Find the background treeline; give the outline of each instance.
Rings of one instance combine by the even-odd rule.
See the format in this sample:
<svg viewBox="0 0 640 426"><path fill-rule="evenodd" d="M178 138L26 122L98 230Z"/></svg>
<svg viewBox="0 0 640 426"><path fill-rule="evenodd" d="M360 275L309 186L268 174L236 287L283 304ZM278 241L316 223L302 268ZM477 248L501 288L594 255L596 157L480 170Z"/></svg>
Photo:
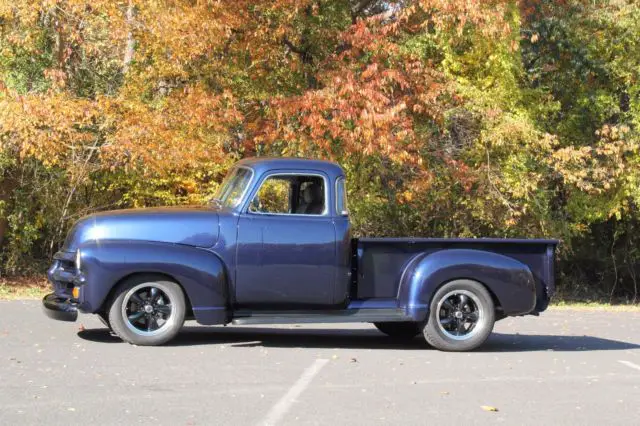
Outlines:
<svg viewBox="0 0 640 426"><path fill-rule="evenodd" d="M252 155L304 156L337 159L349 173L350 208L357 235L544 237L561 238L559 274L565 296L637 300L640 275L640 9L637 0L418 0L412 1L246 0L0 0L0 275L41 274L73 221L96 210L159 205L204 203L215 190L227 167L236 159Z"/></svg>

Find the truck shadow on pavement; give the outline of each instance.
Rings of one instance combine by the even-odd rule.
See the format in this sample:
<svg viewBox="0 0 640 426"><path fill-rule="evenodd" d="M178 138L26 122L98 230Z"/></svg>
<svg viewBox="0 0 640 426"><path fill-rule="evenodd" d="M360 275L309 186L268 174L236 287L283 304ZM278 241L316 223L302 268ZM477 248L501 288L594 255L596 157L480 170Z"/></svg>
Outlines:
<svg viewBox="0 0 640 426"><path fill-rule="evenodd" d="M358 329L327 329L295 328L291 329L246 327L184 327L180 334L166 346L225 345L229 347L314 348L382 349L422 350L431 349L423 339L419 336L410 341L399 341L384 335L376 330ZM517 352L550 351L570 352L579 351L619 350L640 349L638 344L591 336L524 334L511 334L493 333L485 344L474 352ZM106 329L86 329L78 332L78 336L89 341L104 343L123 343Z"/></svg>

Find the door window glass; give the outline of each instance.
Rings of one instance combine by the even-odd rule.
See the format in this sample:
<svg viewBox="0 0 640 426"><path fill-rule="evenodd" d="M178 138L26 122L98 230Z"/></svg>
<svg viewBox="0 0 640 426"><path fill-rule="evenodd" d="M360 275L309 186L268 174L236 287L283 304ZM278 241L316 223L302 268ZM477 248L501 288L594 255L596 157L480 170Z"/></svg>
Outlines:
<svg viewBox="0 0 640 426"><path fill-rule="evenodd" d="M249 211L253 213L272 214L294 214L317 215L324 214L326 205L324 179L318 176L300 175L274 175L269 177L264 181L250 205Z"/></svg>
<svg viewBox="0 0 640 426"><path fill-rule="evenodd" d="M270 213L283 214L290 213L290 183L287 178L271 177L263 182L258 192L252 201L250 208L251 212Z"/></svg>

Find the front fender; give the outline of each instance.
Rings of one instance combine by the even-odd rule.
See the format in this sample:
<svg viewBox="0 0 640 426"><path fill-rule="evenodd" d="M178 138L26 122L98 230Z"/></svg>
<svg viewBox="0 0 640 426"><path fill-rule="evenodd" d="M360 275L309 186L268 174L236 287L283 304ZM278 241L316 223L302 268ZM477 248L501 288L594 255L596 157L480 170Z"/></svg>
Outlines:
<svg viewBox="0 0 640 426"><path fill-rule="evenodd" d="M84 243L80 248L82 256L81 269L86 281L81 290L79 308L82 312L93 313L100 311L114 286L120 281L130 275L140 273L155 273L167 275L173 278L182 286L191 305L197 321L202 324L219 324L227 322L228 288L226 271L223 263L213 252L190 246L153 242L134 241L101 241Z"/></svg>
<svg viewBox="0 0 640 426"><path fill-rule="evenodd" d="M488 251L464 249L448 249L429 254L425 253L418 254L409 261L402 275L398 290L398 299L400 306L405 309L410 316L419 321L426 319L432 297L441 285L455 279L468 279L477 281L485 285L496 297L505 315L522 315L531 312L535 307L536 299L535 282L531 271L526 265L512 258Z"/></svg>

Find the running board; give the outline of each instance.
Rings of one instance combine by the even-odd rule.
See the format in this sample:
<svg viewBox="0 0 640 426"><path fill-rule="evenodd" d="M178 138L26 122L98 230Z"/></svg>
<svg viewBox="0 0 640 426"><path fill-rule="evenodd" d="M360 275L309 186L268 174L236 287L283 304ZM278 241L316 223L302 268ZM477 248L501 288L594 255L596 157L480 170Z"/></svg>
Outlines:
<svg viewBox="0 0 640 426"><path fill-rule="evenodd" d="M361 322L365 323L378 322L394 322L411 321L411 318L407 316L404 310L395 308L396 309L350 309L335 311L236 311L232 320L232 324L238 325L249 324L289 324L312 323L338 323Z"/></svg>

